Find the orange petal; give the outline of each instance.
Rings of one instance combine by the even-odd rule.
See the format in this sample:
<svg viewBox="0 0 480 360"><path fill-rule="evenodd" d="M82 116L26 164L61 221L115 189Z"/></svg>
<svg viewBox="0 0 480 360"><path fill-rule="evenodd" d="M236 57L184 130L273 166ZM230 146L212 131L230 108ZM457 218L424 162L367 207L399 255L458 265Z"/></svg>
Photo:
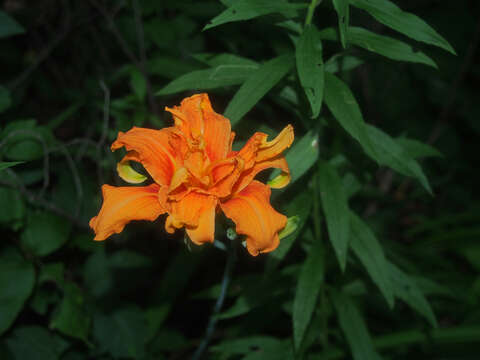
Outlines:
<svg viewBox="0 0 480 360"><path fill-rule="evenodd" d="M277 136L274 140L270 141L266 141L266 138L262 139L262 142L258 150L256 160L258 162L269 159L271 159L282 153L286 149L291 146L294 139L294 133L292 125L287 125Z"/></svg>
<svg viewBox="0 0 480 360"><path fill-rule="evenodd" d="M180 129L188 138L198 139L200 135L202 135L204 131L203 120L203 115L201 109L201 102L206 94L197 94L182 100L180 106L175 106L171 108L166 107L165 110L173 114L176 127Z"/></svg>
<svg viewBox="0 0 480 360"><path fill-rule="evenodd" d="M282 172L282 174L268 185L272 188L281 188L285 186L289 183L290 179L290 171L287 163L284 157L281 156L270 160L265 160L261 162L256 163L253 167L243 172L240 177L233 190L235 193L241 191L252 182L256 175L260 172L266 169L273 168L279 168Z"/></svg>
<svg viewBox="0 0 480 360"><path fill-rule="evenodd" d="M126 155L117 165L117 172L120 177L125 181L129 183L135 184L139 184L145 181L147 178L146 176L134 170L130 165L130 161L134 161L138 162L139 158L137 153L133 151L129 151Z"/></svg>
<svg viewBox="0 0 480 360"><path fill-rule="evenodd" d="M217 202L217 197L195 191L191 191L184 196L178 201L171 201L171 208L165 225L167 232L172 233L176 228L180 228L185 226L189 228L196 228L199 224L203 212L208 211L213 207L215 209Z"/></svg>
<svg viewBox="0 0 480 360"><path fill-rule="evenodd" d="M247 248L251 255L255 256L261 253L273 251L279 244L279 239L278 232L284 228L287 222L287 218L273 209L269 203L271 191L269 187L257 181L252 181L247 187L227 201L220 204L224 214L235 222L237 233L246 235Z"/></svg>
<svg viewBox="0 0 480 360"><path fill-rule="evenodd" d="M136 159L130 159L141 162L142 164L156 182L161 185L169 185L172 176L175 170L177 159L176 149L172 147L170 143L172 137L179 137L172 130L172 128L166 128L161 130L157 130L134 127L126 133L119 132L117 140L113 143L111 147L113 151L124 146L129 151L135 151L130 154L136 154Z"/></svg>
<svg viewBox="0 0 480 360"><path fill-rule="evenodd" d="M102 185L103 203L99 214L91 219L89 225L94 230L96 235L94 240L104 240L114 233L120 233L128 222L135 220L147 220L154 221L158 216L166 211L165 206L159 195L160 190L160 186L155 184L144 187L115 187L108 185Z"/></svg>
<svg viewBox="0 0 480 360"><path fill-rule="evenodd" d="M213 243L214 241L215 219L216 200L215 202L209 203L202 211L199 218L197 227L193 227L187 226L186 231L193 243L200 245L208 242Z"/></svg>

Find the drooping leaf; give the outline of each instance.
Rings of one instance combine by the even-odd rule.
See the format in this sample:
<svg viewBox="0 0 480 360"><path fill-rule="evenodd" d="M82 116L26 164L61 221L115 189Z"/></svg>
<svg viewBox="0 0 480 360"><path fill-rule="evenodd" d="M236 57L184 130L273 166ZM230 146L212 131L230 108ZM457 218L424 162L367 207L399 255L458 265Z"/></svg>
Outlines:
<svg viewBox="0 0 480 360"><path fill-rule="evenodd" d="M2 289L0 292L0 334L6 331L11 325L23 307L25 302L30 295L33 289L35 280L35 271L32 264L24 260L16 250L8 248L0 254L0 288Z"/></svg>
<svg viewBox="0 0 480 360"><path fill-rule="evenodd" d="M408 156L414 159L426 157L441 157L443 156L437 149L430 145L417 140L401 137L394 140L404 149L404 150Z"/></svg>
<svg viewBox="0 0 480 360"><path fill-rule="evenodd" d="M23 163L22 161L17 161L15 162L0 162L0 171L1 171L10 167Z"/></svg>
<svg viewBox="0 0 480 360"><path fill-rule="evenodd" d="M396 61L404 61L416 63L420 63L437 68L436 63L429 57L422 52L415 49L410 45L401 41L387 36L379 35L362 28L350 26L348 32L348 42ZM328 28L320 32L321 38L325 40L338 41L338 35L334 28Z"/></svg>
<svg viewBox="0 0 480 360"><path fill-rule="evenodd" d="M403 11L394 3L388 0L350 0L351 4L356 7L365 10L379 22L415 40L437 46L455 55L455 51L451 45L427 23L417 16L411 13Z"/></svg>
<svg viewBox="0 0 480 360"><path fill-rule="evenodd" d="M317 118L320 112L323 99L324 83L324 70L322 54L321 41L318 34L318 31L314 25L306 25L296 45L296 60L297 70L300 82L304 90L310 104L312 112L312 118Z"/></svg>
<svg viewBox="0 0 480 360"><path fill-rule="evenodd" d="M0 11L0 38L2 38L15 35L24 33L26 31L25 30L18 22L8 15L4 11Z"/></svg>
<svg viewBox="0 0 480 360"><path fill-rule="evenodd" d="M231 120L233 126L249 111L254 107L257 102L287 74L293 65L293 60L291 54L286 54L275 58L265 63L252 73L235 94L226 109L224 115Z"/></svg>
<svg viewBox="0 0 480 360"><path fill-rule="evenodd" d="M316 304L324 279L324 251L323 244L319 241L315 241L309 252L300 272L293 307L293 336L295 349L299 349L308 326L312 318Z"/></svg>
<svg viewBox="0 0 480 360"><path fill-rule="evenodd" d="M373 346L372 340L365 322L364 318L351 298L347 295L342 293L337 292L332 295L332 301L336 309L339 322L350 348L354 360L365 360L378 359L379 357Z"/></svg>
<svg viewBox="0 0 480 360"><path fill-rule="evenodd" d="M324 69L326 72L333 73L342 72L351 70L363 64L364 62L363 60L357 57L351 55L337 54L328 59L326 63L325 61Z"/></svg>
<svg viewBox="0 0 480 360"><path fill-rule="evenodd" d="M334 249L342 271L345 271L347 257L348 243L350 235L350 212L348 206L348 200L340 177L333 166L325 162L321 161L319 164L318 180L320 189L320 196L326 220L328 231L330 241Z"/></svg>
<svg viewBox="0 0 480 360"><path fill-rule="evenodd" d="M296 4L290 3L285 0L269 1L271 0L238 0L231 3L227 9L226 9L220 14L214 18L202 29L205 30L227 23L232 22L252 19L261 16L272 14L280 14L288 18L295 16L298 10L306 7L306 4Z"/></svg>
<svg viewBox="0 0 480 360"><path fill-rule="evenodd" d="M349 0L333 0L333 4L338 17L338 24L340 35L340 37L343 48L346 48L348 39L349 15Z"/></svg>
<svg viewBox="0 0 480 360"><path fill-rule="evenodd" d="M391 281L391 276L389 272L389 266L381 246L371 229L356 215L352 212L350 215L351 227L351 233L350 244L354 253L360 260L375 284L377 285L385 298L390 308L393 308L394 304L394 287Z"/></svg>

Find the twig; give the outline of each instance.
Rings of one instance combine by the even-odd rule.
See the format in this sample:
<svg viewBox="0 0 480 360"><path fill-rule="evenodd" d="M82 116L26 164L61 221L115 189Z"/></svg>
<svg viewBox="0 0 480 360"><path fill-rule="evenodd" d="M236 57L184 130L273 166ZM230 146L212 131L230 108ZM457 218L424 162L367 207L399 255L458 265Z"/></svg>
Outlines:
<svg viewBox="0 0 480 360"><path fill-rule="evenodd" d="M229 240L226 264L221 286L221 291L219 296L217 300L209 321L204 338L194 354L191 360L200 360L208 346L216 326L218 319L218 315L222 308L227 293L231 278L236 257L236 246L235 241Z"/></svg>

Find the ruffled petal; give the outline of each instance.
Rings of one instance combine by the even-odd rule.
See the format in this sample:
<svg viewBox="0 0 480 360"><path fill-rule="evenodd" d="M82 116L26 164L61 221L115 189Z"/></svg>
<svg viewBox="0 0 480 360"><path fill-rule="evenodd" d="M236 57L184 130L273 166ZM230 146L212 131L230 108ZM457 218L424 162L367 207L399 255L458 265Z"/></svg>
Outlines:
<svg viewBox="0 0 480 360"><path fill-rule="evenodd" d="M243 172L240 176L232 191L235 193L241 191L252 182L256 175L260 172L267 169L272 168L276 168L280 169L282 173L276 178L268 184L272 188L282 188L289 184L290 178L290 171L287 163L284 157L281 156L276 158L255 163L255 165L248 170Z"/></svg>
<svg viewBox="0 0 480 360"><path fill-rule="evenodd" d="M283 215L274 210L270 204L270 197L271 191L269 187L257 181L252 181L247 187L227 201L220 204L224 214L235 222L237 233L246 235L247 248L251 255L255 256L261 253L273 251L279 244L279 239L278 232L284 228L287 222L287 218Z"/></svg>
<svg viewBox="0 0 480 360"><path fill-rule="evenodd" d="M120 177L121 178L128 183L139 184L145 181L147 178L146 176L136 171L131 167L130 162L133 161L139 162L139 157L137 153L133 151L129 151L126 155L117 165L117 172Z"/></svg>
<svg viewBox="0 0 480 360"><path fill-rule="evenodd" d="M215 212L217 203L216 202L208 202L202 211L199 218L198 222L198 226L194 227L187 226L186 231L192 242L198 245L201 245L205 243L214 243L215 217Z"/></svg>
<svg viewBox="0 0 480 360"><path fill-rule="evenodd" d="M124 146L129 152L133 151L137 159L145 168L156 182L161 185L169 185L172 176L179 162L181 163L181 158L176 149L171 144L174 137L176 141L179 141L177 133L176 135L172 128L168 128L160 130L156 130L143 128L134 127L126 133L119 132L117 139L111 146L113 151Z"/></svg>
<svg viewBox="0 0 480 360"><path fill-rule="evenodd" d="M259 162L276 157L280 154L292 144L294 139L294 133L292 125L287 125L277 136L276 138L268 142L266 138L262 139L262 142L257 152L256 161Z"/></svg>
<svg viewBox="0 0 480 360"><path fill-rule="evenodd" d="M135 220L146 220L153 221L160 215L166 212L166 208L165 199L159 185L154 184L144 187L117 187L106 185L102 185L103 203L99 214L91 219L89 225L94 230L96 235L94 240L104 240L114 233L120 233L128 222Z"/></svg>

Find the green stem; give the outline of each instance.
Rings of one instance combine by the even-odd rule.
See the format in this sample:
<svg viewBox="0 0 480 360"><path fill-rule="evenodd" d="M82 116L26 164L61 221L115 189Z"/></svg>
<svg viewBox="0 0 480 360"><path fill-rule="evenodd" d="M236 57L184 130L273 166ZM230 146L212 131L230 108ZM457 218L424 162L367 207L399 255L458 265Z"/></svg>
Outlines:
<svg viewBox="0 0 480 360"><path fill-rule="evenodd" d="M218 320L218 316L223 306L231 279L232 274L236 256L235 251L235 242L230 240L229 239L227 247L227 257L226 264L222 281L220 294L217 300L214 308L209 320L204 338L194 354L191 360L199 360L202 358L203 354L207 348L215 329Z"/></svg>
<svg viewBox="0 0 480 360"><path fill-rule="evenodd" d="M323 0L311 0L311 2L308 8L307 13L306 19L305 21L305 25L310 25L312 21L314 12L317 5L318 6L321 2Z"/></svg>

